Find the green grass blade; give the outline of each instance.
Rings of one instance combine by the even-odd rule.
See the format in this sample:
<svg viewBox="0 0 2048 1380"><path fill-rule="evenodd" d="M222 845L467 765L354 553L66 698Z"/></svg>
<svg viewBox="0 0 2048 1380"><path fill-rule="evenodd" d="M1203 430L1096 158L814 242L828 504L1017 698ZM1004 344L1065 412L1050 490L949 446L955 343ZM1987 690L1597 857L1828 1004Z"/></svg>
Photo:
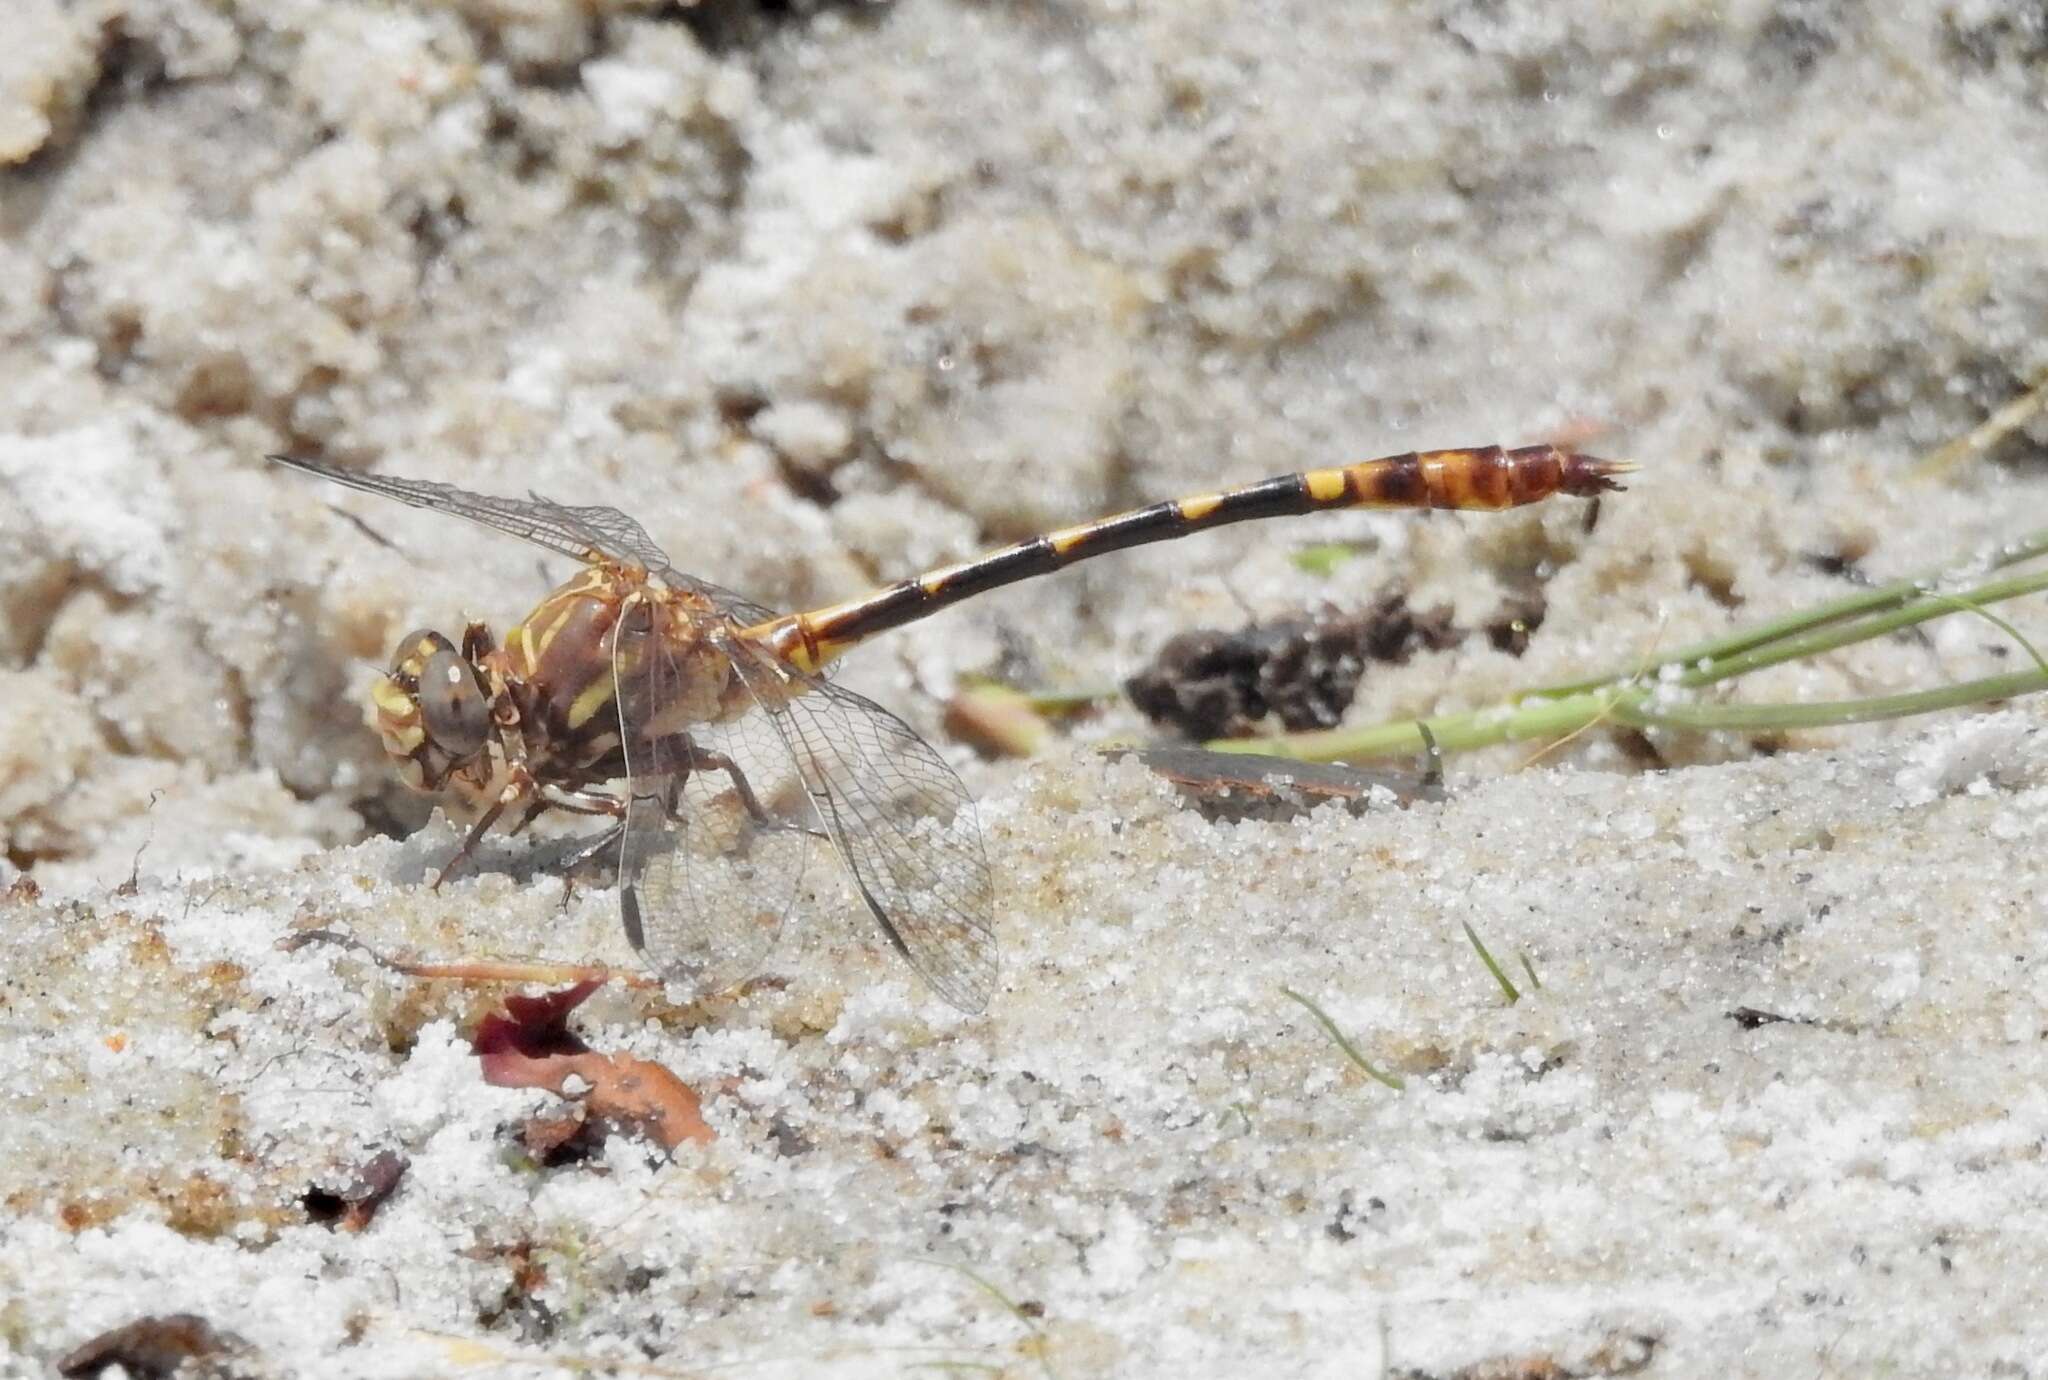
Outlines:
<svg viewBox="0 0 2048 1380"><path fill-rule="evenodd" d="M1026 1328L1033 1338L1040 1366L1049 1380L1057 1380L1045 1350L1043 1332L1036 1319L995 1284L968 1266L936 1258L920 1258L918 1263L952 1271L966 1279L1008 1312ZM941 1362L934 1364L949 1365L961 1363Z"/></svg>
<svg viewBox="0 0 2048 1380"><path fill-rule="evenodd" d="M1501 989L1509 1005L1514 1005L1521 999L1521 993L1483 943L1470 922L1461 922L1465 933L1472 946Z"/></svg>
<svg viewBox="0 0 2048 1380"><path fill-rule="evenodd" d="M1757 626L1687 646L1656 658L1647 668L1653 672L1666 666L1691 667L1703 662L1718 663L1814 629L1864 615L1888 611L1920 596L1960 570L1994 571L2048 553L2048 528L1996 548L1973 560L1957 562L1829 601ZM1559 697L1579 694L1622 680L1639 669L1633 667L1604 676L1538 688L1528 693L1533 697Z"/></svg>
<svg viewBox="0 0 2048 1380"><path fill-rule="evenodd" d="M1353 1064L1373 1079L1398 1092L1405 1088L1404 1081L1393 1075L1385 1073L1373 1066L1351 1042L1329 1016L1311 999L1288 987L1282 985L1280 992L1306 1009Z"/></svg>
<svg viewBox="0 0 2048 1380"><path fill-rule="evenodd" d="M1937 592L1928 594L1929 599L1944 602L1954 607L1959 611L1970 613L1990 623L2005 633L2025 651L2038 669L2048 673L2048 662L2030 640L2006 619L1980 606L1966 597L1945 595Z"/></svg>
<svg viewBox="0 0 2048 1380"><path fill-rule="evenodd" d="M1804 659L1901 630L1963 609L1982 612L1977 606L2048 590L2048 571L2041 571L1983 584L1957 595L1922 590L1916 597L1880 613L1798 635L1727 658L1698 662L1677 679L1676 684L1697 687L1789 661Z"/></svg>
<svg viewBox="0 0 2048 1380"><path fill-rule="evenodd" d="M1833 726L1886 720L1997 701L2048 689L2048 672L2038 669L1975 680L1931 690L1859 699L1803 704L1656 705L1653 709L1638 701L1617 705L1612 715L1617 721L1638 727L1678 728L1704 731L1731 730L1758 732Z"/></svg>

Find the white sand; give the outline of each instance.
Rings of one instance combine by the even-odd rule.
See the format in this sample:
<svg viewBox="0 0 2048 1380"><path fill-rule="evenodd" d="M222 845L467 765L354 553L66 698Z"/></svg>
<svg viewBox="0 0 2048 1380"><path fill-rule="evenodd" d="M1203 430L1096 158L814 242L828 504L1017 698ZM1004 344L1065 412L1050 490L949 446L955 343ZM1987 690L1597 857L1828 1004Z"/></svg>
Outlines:
<svg viewBox="0 0 2048 1380"><path fill-rule="evenodd" d="M1548 616L1519 659L1473 639L1368 676L1353 721L1477 706L1848 592L1815 556L1887 579L2039 525L2042 421L1942 483L1908 478L1917 455L1978 423L2048 366L2048 172L2038 16L1984 2L1884 17L1818 5L1411 6L1132 4L812 6L765 18L744 4L263 5L26 0L0 55L0 887L26 867L43 895L0 902L0 1366L35 1375L80 1341L145 1315L189 1311L243 1340L237 1374L901 1374L932 1365L1029 1375L2033 1375L2048 1344L2048 1105L2040 831L2048 774L2040 708L1784 738L1656 734L1665 774L1603 730L1521 771L1527 747L1462 758L1449 804L1223 827L1077 743L1028 766L983 764L938 733L938 707L964 672L1059 688L1114 683L1176 631L1371 600L1394 581L1474 627L1538 588ZM337 949L278 950L295 924L330 924L391 950L630 962L606 891L563 892L508 843L480 876L426 890L454 835L400 795L362 718L361 689L406 629L516 619L562 570L514 542L269 471L279 447L500 492L627 507L688 571L796 607L1109 507L1385 450L1562 436L1649 467L1588 532L1576 503L1497 518L1346 515L1216 533L996 594L863 652L845 676L935 736L983 798L1006 952L1002 992L981 1017L951 1013L853 924L830 888L749 994L682 1013L645 993L603 992L576 1019L592 1044L660 1060L704 1091L719 1143L667 1159L625 1135L586 1165L520 1167L509 1128L557 1098L484 1087L464 1034L493 994L399 979ZM1747 698L1825 700L1954 682L2021 664L1998 628L1964 618L1744 683ZM387 1148L410 1161L399 1191L360 1234L310 1222L302 1200ZM1358 1074L1283 985L1312 997L1405 1092ZM1460 925L1543 977L1509 1008ZM1325 575L1290 558L1327 540L1363 551ZM1122 709L1083 728L1091 740L1142 727Z"/></svg>

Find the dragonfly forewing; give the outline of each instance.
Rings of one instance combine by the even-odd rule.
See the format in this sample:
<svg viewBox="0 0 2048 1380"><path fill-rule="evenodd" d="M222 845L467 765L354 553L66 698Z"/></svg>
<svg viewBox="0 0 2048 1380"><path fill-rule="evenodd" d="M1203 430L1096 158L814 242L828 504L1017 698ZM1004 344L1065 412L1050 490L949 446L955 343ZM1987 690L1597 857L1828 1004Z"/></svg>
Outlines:
<svg viewBox="0 0 2048 1380"><path fill-rule="evenodd" d="M274 454L273 462L411 506L454 515L578 560L602 557L633 562L647 569L665 569L667 557L639 523L615 509L595 506L577 507L557 503L535 494L525 500L485 495L437 482L358 472L322 462Z"/></svg>
<svg viewBox="0 0 2048 1380"><path fill-rule="evenodd" d="M775 611L714 584L680 572L639 522L615 508L598 505L564 505L534 493L523 499L480 494L445 483L358 472L323 462L282 455L271 455L272 462L414 507L450 514L524 540L555 553L585 562L597 558L636 565L672 588L702 594L717 610L745 624L774 618Z"/></svg>

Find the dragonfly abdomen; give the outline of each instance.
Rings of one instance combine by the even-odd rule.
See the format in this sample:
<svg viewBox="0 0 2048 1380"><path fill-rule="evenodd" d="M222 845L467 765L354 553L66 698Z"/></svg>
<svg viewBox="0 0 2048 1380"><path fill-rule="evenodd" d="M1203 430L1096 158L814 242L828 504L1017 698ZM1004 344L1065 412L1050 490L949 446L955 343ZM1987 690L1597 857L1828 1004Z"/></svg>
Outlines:
<svg viewBox="0 0 2048 1380"><path fill-rule="evenodd" d="M745 631L806 669L814 669L867 637L915 620L980 593L1099 555L1245 521L1346 508L1420 508L1496 510L1533 503L1560 494L1588 497L1619 488L1615 478L1636 468L1548 445L1505 449L1498 446L1408 453L1358 463L1279 476L1242 487L1163 502L1047 533L972 560L888 585L851 601L777 620Z"/></svg>
<svg viewBox="0 0 2048 1380"><path fill-rule="evenodd" d="M1529 504L1562 494L1587 498L1620 488L1615 477L1633 471L1633 465L1599 459L1550 444L1509 449L1496 446L1404 454L1332 470L1311 471L1302 476L1312 496L1312 507L1357 507L1497 510Z"/></svg>

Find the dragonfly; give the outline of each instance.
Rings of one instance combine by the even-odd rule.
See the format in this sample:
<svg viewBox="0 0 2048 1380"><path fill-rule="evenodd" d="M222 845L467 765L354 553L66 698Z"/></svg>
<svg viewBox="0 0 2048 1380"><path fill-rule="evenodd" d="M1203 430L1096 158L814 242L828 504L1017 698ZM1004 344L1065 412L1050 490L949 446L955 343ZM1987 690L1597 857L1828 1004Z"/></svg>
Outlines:
<svg viewBox="0 0 2048 1380"><path fill-rule="evenodd" d="M614 508L477 494L443 483L361 472L317 460L273 454L273 463L398 502L466 519L575 560L582 567L499 639L473 620L458 641L434 630L407 634L369 692L377 730L404 783L461 808L474 822L439 878L443 881L508 817L516 834L550 811L601 818L609 823L575 850L568 867L615 851L621 920L627 939L676 996L697 998L734 987L759 971L795 906L811 858L835 857L883 939L949 1004L970 1014L986 1008L999 973L993 877L969 790L944 758L897 715L830 679L831 663L859 644L988 591L1104 554L1250 520L1348 508L1508 509L1560 495L1595 497L1637 466L1546 445L1410 452L1157 503L1057 530L806 612L783 614L677 569L639 522Z"/></svg>

